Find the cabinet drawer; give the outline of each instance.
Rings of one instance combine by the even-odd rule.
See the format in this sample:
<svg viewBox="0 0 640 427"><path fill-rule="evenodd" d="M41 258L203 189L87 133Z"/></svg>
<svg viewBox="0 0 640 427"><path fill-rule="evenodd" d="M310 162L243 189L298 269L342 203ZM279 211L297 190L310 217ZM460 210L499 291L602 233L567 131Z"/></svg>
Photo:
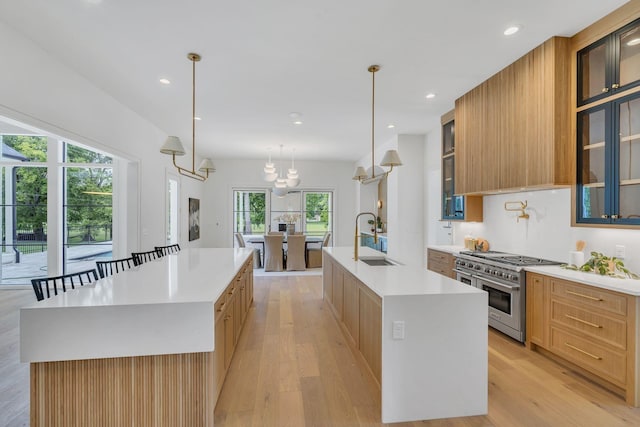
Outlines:
<svg viewBox="0 0 640 427"><path fill-rule="evenodd" d="M428 267L428 269L435 272L443 275L449 277L455 278L453 270L453 266L451 265L439 263L429 262Z"/></svg>
<svg viewBox="0 0 640 427"><path fill-rule="evenodd" d="M627 298L623 295L615 293L598 288L579 284L558 279L550 278L552 294L581 304L585 306L596 308L620 315L627 316Z"/></svg>
<svg viewBox="0 0 640 427"><path fill-rule="evenodd" d="M555 322L599 340L603 344L608 344L617 347L622 350L626 350L627 346L626 338L627 330L626 321L606 316L568 304L562 302L557 300L551 300L551 319Z"/></svg>
<svg viewBox="0 0 640 427"><path fill-rule="evenodd" d="M453 257L451 254L434 250L429 249L428 252L428 261L431 262L445 262L449 263L453 262Z"/></svg>
<svg viewBox="0 0 640 427"><path fill-rule="evenodd" d="M615 351L576 336L569 332L552 327L551 330L551 350L582 367L616 384L624 386L626 381L626 354Z"/></svg>

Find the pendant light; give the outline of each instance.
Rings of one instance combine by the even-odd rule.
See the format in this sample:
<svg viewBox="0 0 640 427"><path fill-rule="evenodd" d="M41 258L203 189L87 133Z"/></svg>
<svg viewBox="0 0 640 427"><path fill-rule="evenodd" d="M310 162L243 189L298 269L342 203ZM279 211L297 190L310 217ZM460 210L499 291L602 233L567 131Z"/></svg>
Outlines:
<svg viewBox="0 0 640 427"><path fill-rule="evenodd" d="M368 67L368 69L372 76L372 107L371 142L371 153L372 165L366 172L363 166L358 166L355 171L354 175L352 179L357 180L361 183L366 184L384 178L392 171L394 166L402 166L397 150L388 150L383 157L382 161L379 166L375 165L375 73L380 70L380 65L372 65ZM391 167L387 172L380 166Z"/></svg>
<svg viewBox="0 0 640 427"><path fill-rule="evenodd" d="M295 169L295 164L294 160L295 154L295 147L292 151L292 162L291 167L292 168L288 169L287 178L286 182L288 187L292 187L290 188L296 187L300 184L300 180L299 175L297 169Z"/></svg>
<svg viewBox="0 0 640 427"><path fill-rule="evenodd" d="M195 167L195 123L196 119L195 108L195 64L201 60L201 55L194 53L189 53L187 56L192 63L192 114L191 118L192 124L192 162L191 169L181 167L176 164L176 156L180 156L185 155L185 151L180 139L176 136L169 136L159 151L164 154L172 155L173 164L181 175L197 180L204 181L209 177L209 173L215 172L215 168L211 160L207 158L203 159L198 169L202 174L197 173Z"/></svg>
<svg viewBox="0 0 640 427"><path fill-rule="evenodd" d="M272 163L271 158L271 148L268 148L269 154L269 158L263 170L264 174L263 175L263 179L268 182L272 182L276 180L278 176L274 163Z"/></svg>
<svg viewBox="0 0 640 427"><path fill-rule="evenodd" d="M287 180L283 177L282 170L282 152L283 146L281 143L280 148L280 168L279 177L275 181L273 191L274 194L279 197L284 197L288 192L287 184Z"/></svg>

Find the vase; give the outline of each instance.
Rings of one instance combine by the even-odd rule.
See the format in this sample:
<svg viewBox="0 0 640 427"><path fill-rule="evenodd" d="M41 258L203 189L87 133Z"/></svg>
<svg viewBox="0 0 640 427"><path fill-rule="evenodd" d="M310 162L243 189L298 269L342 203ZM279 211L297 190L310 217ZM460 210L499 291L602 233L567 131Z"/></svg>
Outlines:
<svg viewBox="0 0 640 427"><path fill-rule="evenodd" d="M294 235L295 233L295 223L293 224L287 224L286 229L286 234L289 235Z"/></svg>

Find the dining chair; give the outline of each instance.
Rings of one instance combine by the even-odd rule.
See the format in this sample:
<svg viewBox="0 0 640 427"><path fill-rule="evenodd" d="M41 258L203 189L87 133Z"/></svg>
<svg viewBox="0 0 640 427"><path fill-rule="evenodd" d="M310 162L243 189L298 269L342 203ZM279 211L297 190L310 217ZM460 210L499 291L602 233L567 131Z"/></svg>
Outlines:
<svg viewBox="0 0 640 427"><path fill-rule="evenodd" d="M313 243L307 243L307 268L317 268L322 267L322 247L328 246L331 236L331 232L326 232L320 246L309 246ZM315 242L312 244L316 245L321 242Z"/></svg>
<svg viewBox="0 0 640 427"><path fill-rule="evenodd" d="M38 301L45 300L45 290L46 292L46 298L49 298L53 295L58 295L58 292L66 292L69 286L73 289L75 289L76 285L82 286L89 284L98 280L98 275L95 269L91 269L83 271L59 276L31 279L32 285Z"/></svg>
<svg viewBox="0 0 640 427"><path fill-rule="evenodd" d="M260 248L254 247L254 251L253 258L254 268L262 268L262 262L261 258L262 252ZM236 232L234 234L238 247L243 248L247 247L242 233ZM260 245L264 248L264 242Z"/></svg>
<svg viewBox="0 0 640 427"><path fill-rule="evenodd" d="M171 244L173 245L161 246L155 246L155 250L162 256L178 253L181 249L179 245L180 244Z"/></svg>
<svg viewBox="0 0 640 427"><path fill-rule="evenodd" d="M287 237L286 264L286 270L289 271L305 270L306 268L305 244L306 236L304 235L291 235Z"/></svg>
<svg viewBox="0 0 640 427"><path fill-rule="evenodd" d="M280 235L284 236L284 232L282 231L270 231L266 234L269 235Z"/></svg>
<svg viewBox="0 0 640 427"><path fill-rule="evenodd" d="M128 257L130 258L125 258L116 260L102 261L96 261L96 265L98 273L101 278L107 277L112 275L129 269L136 265L133 257Z"/></svg>
<svg viewBox="0 0 640 427"><path fill-rule="evenodd" d="M134 265L140 265L146 262L158 259L162 257L161 253L160 255L155 249L151 251L141 252L132 252L132 256L134 261Z"/></svg>
<svg viewBox="0 0 640 427"><path fill-rule="evenodd" d="M265 236L264 235L265 244L264 271L283 271L284 263L283 235L274 235L270 234Z"/></svg>

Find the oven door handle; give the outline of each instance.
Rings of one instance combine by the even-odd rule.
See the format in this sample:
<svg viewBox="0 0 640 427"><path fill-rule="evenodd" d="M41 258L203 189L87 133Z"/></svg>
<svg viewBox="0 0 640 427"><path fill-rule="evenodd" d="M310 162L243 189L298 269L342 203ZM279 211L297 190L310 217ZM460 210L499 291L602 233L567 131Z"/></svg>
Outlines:
<svg viewBox="0 0 640 427"><path fill-rule="evenodd" d="M490 279L475 275L471 277L473 277L479 280L487 282L497 287L505 290L510 292L511 291L518 290L520 289L520 285L509 285L500 283Z"/></svg>
<svg viewBox="0 0 640 427"><path fill-rule="evenodd" d="M475 277L475 276L470 273L457 269L453 269L454 272L468 276L472 278Z"/></svg>

